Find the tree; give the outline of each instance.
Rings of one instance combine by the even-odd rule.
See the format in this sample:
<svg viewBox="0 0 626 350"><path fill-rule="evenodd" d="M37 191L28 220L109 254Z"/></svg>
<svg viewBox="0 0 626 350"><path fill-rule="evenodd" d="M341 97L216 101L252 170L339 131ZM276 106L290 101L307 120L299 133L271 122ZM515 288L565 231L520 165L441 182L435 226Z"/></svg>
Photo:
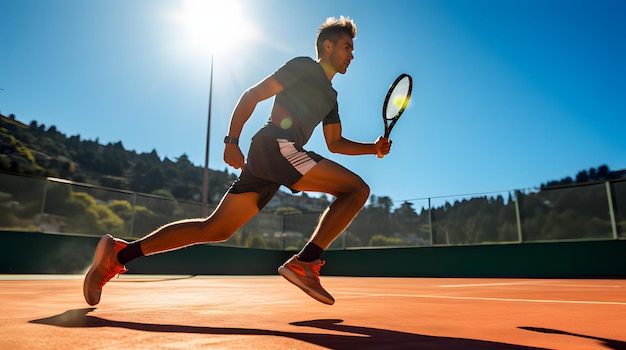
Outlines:
<svg viewBox="0 0 626 350"><path fill-rule="evenodd" d="M393 224L394 230L405 234L415 231L415 227L419 217L415 211L412 203L406 201L391 214L391 221Z"/></svg>
<svg viewBox="0 0 626 350"><path fill-rule="evenodd" d="M124 169L127 167L128 159L126 152L123 147L122 143L119 142L114 144L110 143L102 149L102 154L103 164L101 168L102 173L108 175L116 176L120 176L124 174Z"/></svg>
<svg viewBox="0 0 626 350"><path fill-rule="evenodd" d="M162 189L165 181L165 178L161 168L155 165L145 161L141 161L135 165L133 176L129 185L130 189L137 192L148 193L158 189Z"/></svg>

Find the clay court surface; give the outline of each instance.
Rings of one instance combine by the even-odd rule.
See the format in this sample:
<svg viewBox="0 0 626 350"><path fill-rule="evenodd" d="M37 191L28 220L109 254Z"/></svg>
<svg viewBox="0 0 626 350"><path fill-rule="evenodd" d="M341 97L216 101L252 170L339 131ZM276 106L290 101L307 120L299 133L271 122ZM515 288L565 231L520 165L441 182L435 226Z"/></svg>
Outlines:
<svg viewBox="0 0 626 350"><path fill-rule="evenodd" d="M0 349L331 349L626 349L626 280L482 279L380 278L322 277L323 285L337 298L334 306L322 305L277 276L247 277L201 276L147 276L125 275L111 281L105 287L101 303L94 308L86 304L82 296L82 276L52 275L0 275Z"/></svg>

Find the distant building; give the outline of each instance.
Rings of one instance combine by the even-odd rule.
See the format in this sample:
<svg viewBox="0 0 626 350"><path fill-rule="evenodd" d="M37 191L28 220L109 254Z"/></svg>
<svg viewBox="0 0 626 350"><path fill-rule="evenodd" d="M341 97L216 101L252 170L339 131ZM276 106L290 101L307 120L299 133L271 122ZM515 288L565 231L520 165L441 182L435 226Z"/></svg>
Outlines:
<svg viewBox="0 0 626 350"><path fill-rule="evenodd" d="M278 191L271 201L267 204L266 209L272 210L281 207L293 207L305 212L316 212L325 210L331 203L325 195L319 197L310 197L307 193L303 193L296 195L290 194L282 191Z"/></svg>

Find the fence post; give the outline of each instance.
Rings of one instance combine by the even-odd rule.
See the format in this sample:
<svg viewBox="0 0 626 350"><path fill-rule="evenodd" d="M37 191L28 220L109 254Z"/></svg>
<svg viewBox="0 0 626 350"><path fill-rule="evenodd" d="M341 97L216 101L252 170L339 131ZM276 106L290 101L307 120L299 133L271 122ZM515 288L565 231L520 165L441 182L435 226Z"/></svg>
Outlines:
<svg viewBox="0 0 626 350"><path fill-rule="evenodd" d="M432 216L431 200L430 196L428 199L428 210L429 228L430 242L430 246L434 246L433 235Z"/></svg>
<svg viewBox="0 0 626 350"><path fill-rule="evenodd" d="M615 210L614 208L613 193L611 183L608 181L606 181L605 184L606 191L608 203L609 213L612 230L613 239L618 239L617 225L616 220Z"/></svg>
<svg viewBox="0 0 626 350"><path fill-rule="evenodd" d="M43 196L41 206L39 219L38 226L39 231L41 231L42 224L41 226L41 224L45 214L45 207L47 199L48 182L48 178L45 178L44 181Z"/></svg>
<svg viewBox="0 0 626 350"><path fill-rule="evenodd" d="M516 218L518 235L518 242L521 243L523 242L523 234L521 220L521 211L520 206L521 196L521 192L519 191L514 191L515 195L514 199L515 203Z"/></svg>

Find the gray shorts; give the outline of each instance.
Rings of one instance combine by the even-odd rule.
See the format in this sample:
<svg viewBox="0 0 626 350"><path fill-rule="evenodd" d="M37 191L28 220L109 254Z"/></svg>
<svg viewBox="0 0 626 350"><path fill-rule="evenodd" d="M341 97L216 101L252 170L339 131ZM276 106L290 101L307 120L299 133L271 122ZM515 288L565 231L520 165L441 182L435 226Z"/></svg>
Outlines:
<svg viewBox="0 0 626 350"><path fill-rule="evenodd" d="M257 205L260 210L269 202L281 185L289 188L295 193L299 192L290 188L305 174L324 158L314 152L306 151L289 140L262 136L255 136L252 140L248 154L247 162L240 176L230 187L229 192L235 194L251 192L255 192L259 194Z"/></svg>

